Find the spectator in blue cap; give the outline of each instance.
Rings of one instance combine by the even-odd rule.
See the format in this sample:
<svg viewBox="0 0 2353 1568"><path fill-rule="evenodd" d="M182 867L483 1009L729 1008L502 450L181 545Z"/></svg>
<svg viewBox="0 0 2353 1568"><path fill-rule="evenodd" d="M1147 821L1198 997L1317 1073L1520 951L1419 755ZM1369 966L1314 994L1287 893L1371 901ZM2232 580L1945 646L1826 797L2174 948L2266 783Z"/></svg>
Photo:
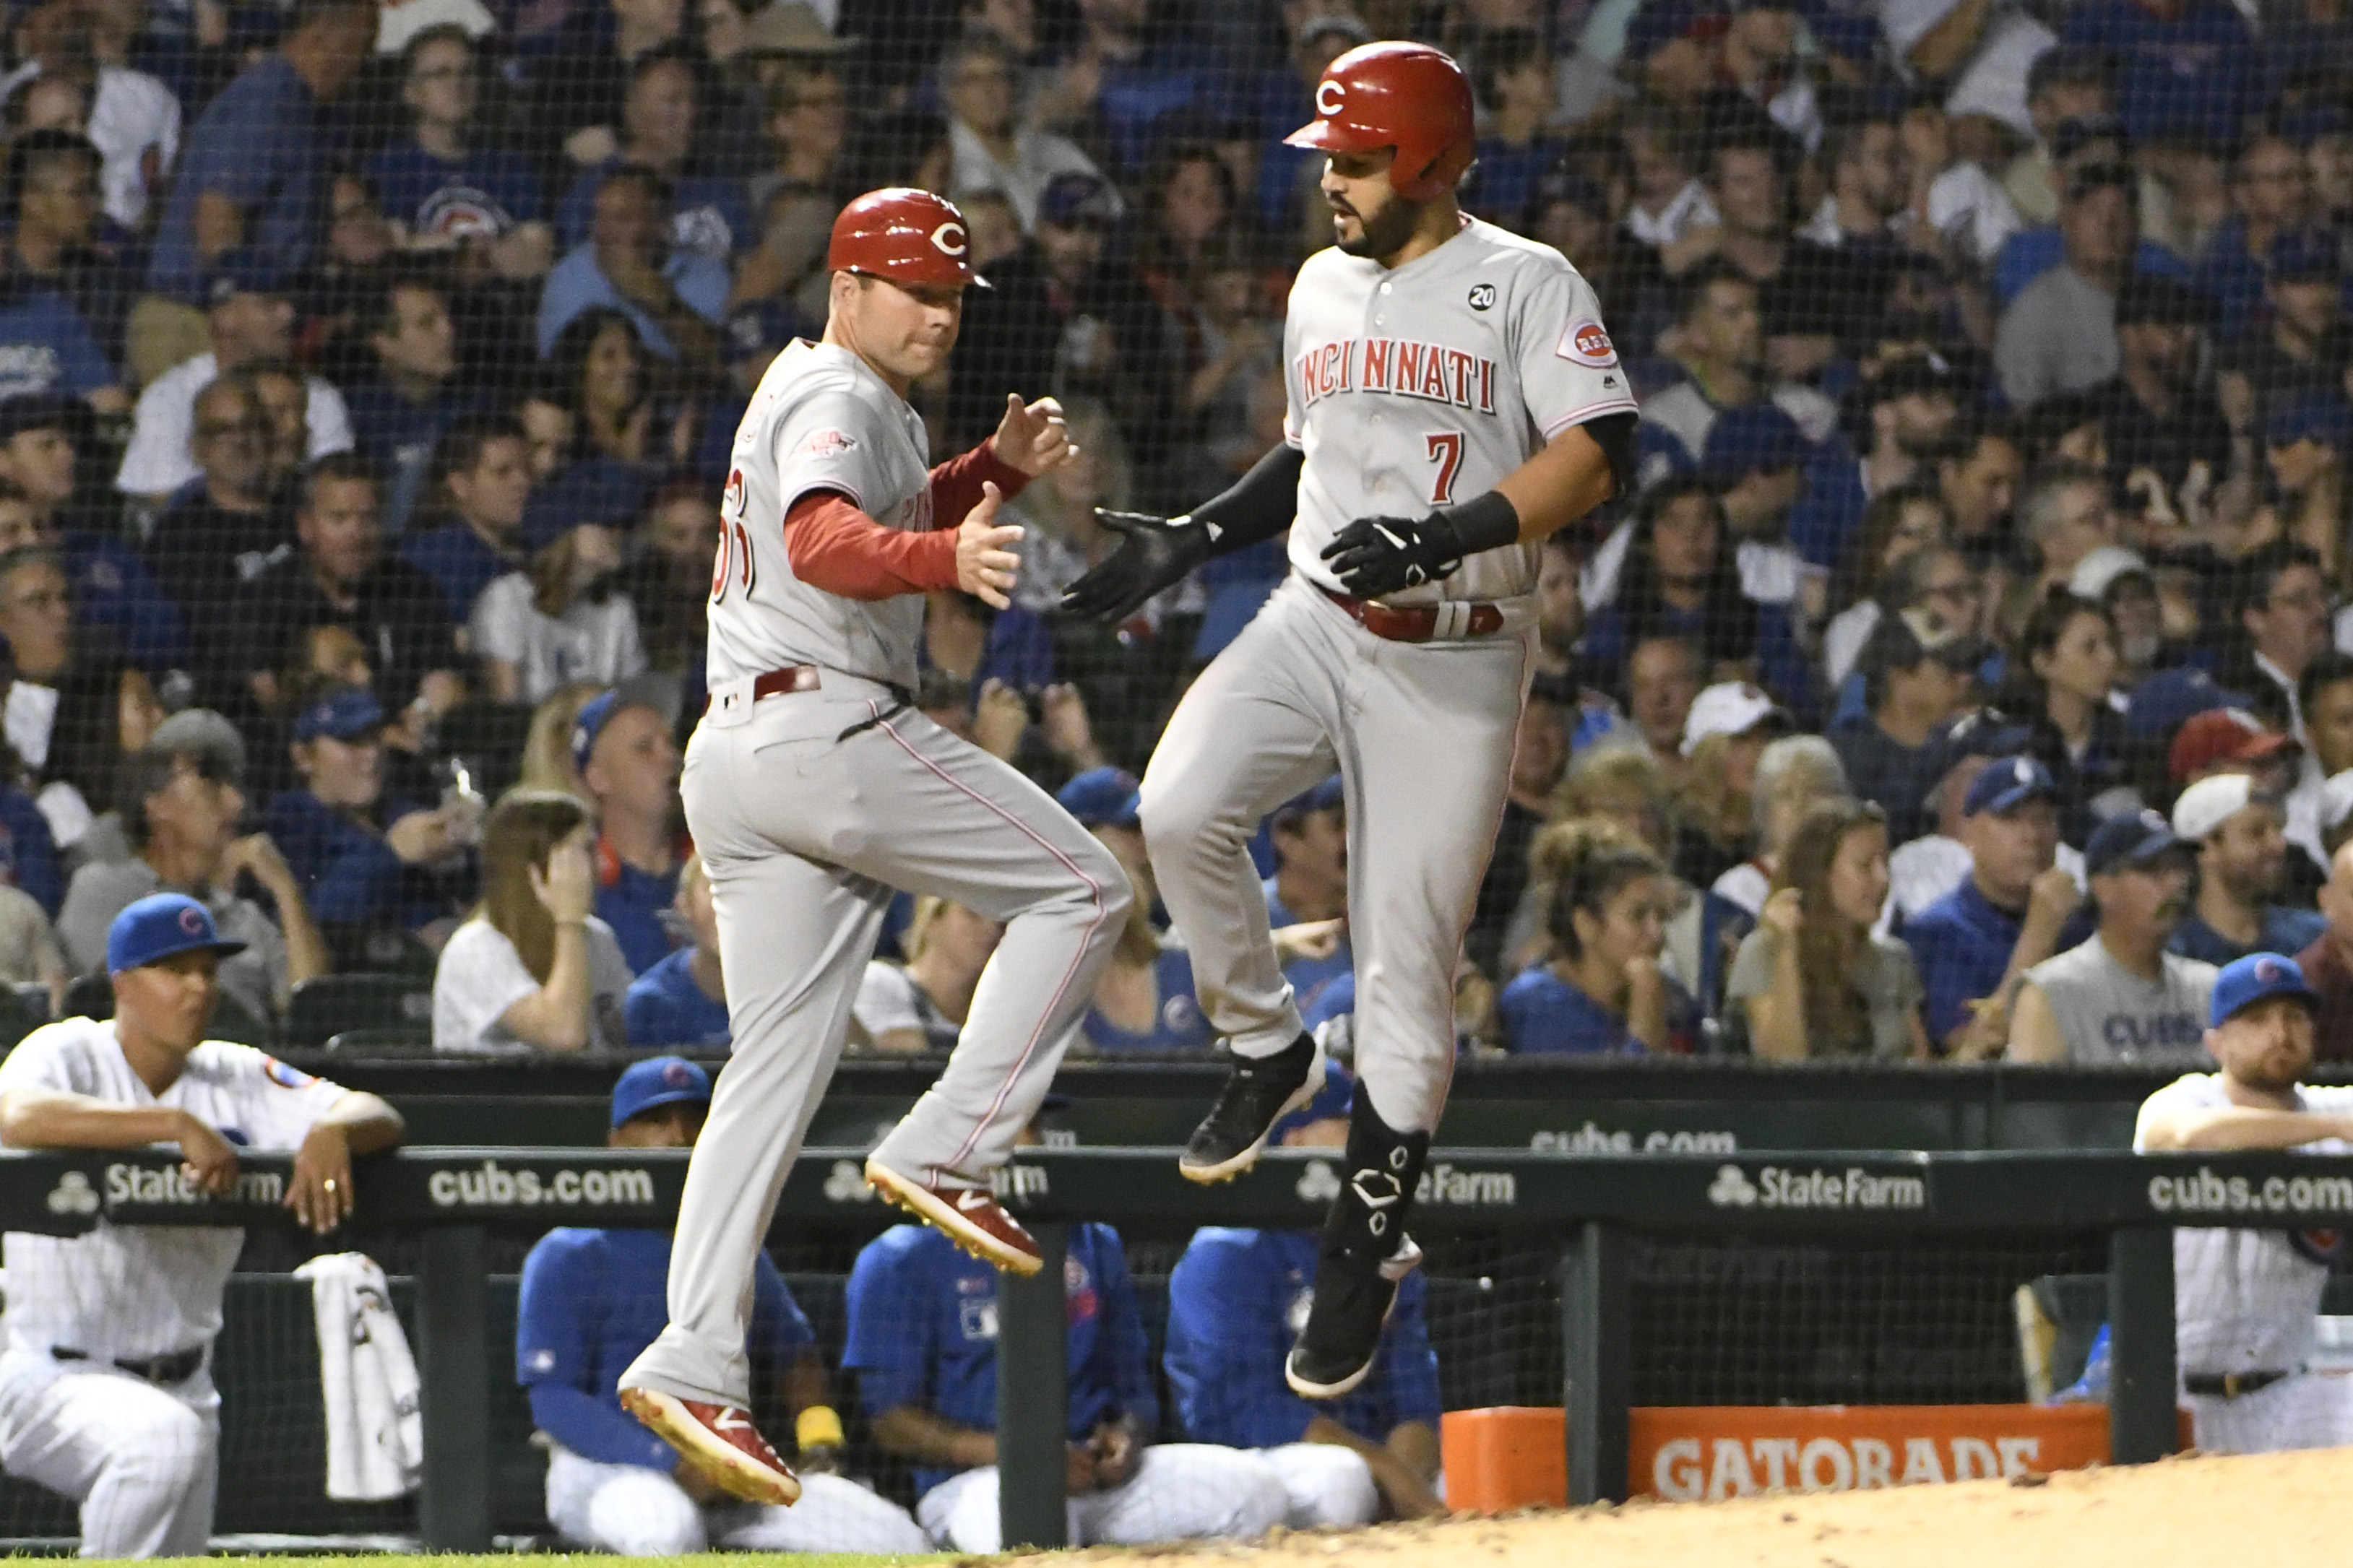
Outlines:
<svg viewBox="0 0 2353 1568"><path fill-rule="evenodd" d="M1791 416L1767 401L1726 408L1718 413L1705 437L1699 462L1700 476L1718 492L1732 533L1742 542L1780 542L1788 515L1804 488L1803 471L1813 449ZM1744 576L1750 581L1752 597L1788 598L1760 591L1756 570L1744 564Z"/></svg>
<svg viewBox="0 0 2353 1568"><path fill-rule="evenodd" d="M1409 1520L1440 1514L1438 1426L1441 1404L1428 1319L1428 1288L1418 1269L1403 1283L1367 1382L1337 1403L1311 1404L1290 1393L1280 1370L1315 1282L1317 1237L1314 1231L1205 1226L1196 1232L1169 1279L1169 1321L1165 1366L1186 1432L1193 1440L1259 1451L1283 1482L1292 1529L1349 1529L1387 1517ZM1345 1069L1330 1065L1323 1086L1307 1105L1276 1121L1267 1139L1271 1147L1338 1151L1345 1146L1353 1085Z"/></svg>
<svg viewBox="0 0 2353 1568"><path fill-rule="evenodd" d="M721 346L728 384L724 394L702 408L701 435L692 463L695 472L717 483L725 480L733 439L752 396L775 357L797 337L818 335L794 307L777 299L749 299L731 310L721 324Z"/></svg>
<svg viewBox="0 0 2353 1568"><path fill-rule="evenodd" d="M524 1261L518 1304L515 1374L529 1396L533 1425L550 1445L545 1497L548 1518L566 1542L626 1556L675 1557L720 1546L741 1551L895 1554L924 1552L930 1543L905 1510L839 1473L845 1434L812 1327L766 1254L755 1258L748 1342L759 1373L781 1399L799 1438L794 1462L804 1493L792 1508L741 1503L714 1490L617 1404L617 1376L655 1339L666 1323L665 1286L673 1238L659 1230L559 1227L545 1234ZM713 1092L705 1068L676 1055L633 1062L614 1084L607 1144L621 1150L689 1150L697 1143Z"/></svg>
<svg viewBox="0 0 2353 1568"><path fill-rule="evenodd" d="M2288 390L2273 396L2263 415L2263 439L2275 495L2251 527L2327 549L2332 557L2341 548L2348 515L2343 481L2346 457L2353 450L2353 410L2336 388L2315 386Z"/></svg>
<svg viewBox="0 0 2353 1568"><path fill-rule="evenodd" d="M1696 110L1705 95L1718 85L1725 22L1722 11L1686 0L1650 0L1634 10L1627 24L1619 66L1646 95L1667 108L1685 112Z"/></svg>
<svg viewBox="0 0 2353 1568"><path fill-rule="evenodd" d="M676 713L675 689L663 681L648 676L614 687L582 705L570 733L570 756L598 816L596 914L612 928L634 973L642 974L670 954L675 945L665 921L678 894L684 846L679 784L681 758L671 733Z"/></svg>
<svg viewBox="0 0 2353 1568"><path fill-rule="evenodd" d="M2203 1038L2216 973L2213 965L2168 952L2168 944L2188 912L2196 849L2177 837L2162 816L2145 810L2109 817L2092 834L2084 858L2099 925L2091 938L2027 970L2013 1009L2006 1058L2019 1062L2203 1064Z"/></svg>
<svg viewBox="0 0 2353 1568"><path fill-rule="evenodd" d="M2332 1232L2202 1228L2176 1230L2176 1333L2182 1385L2197 1446L2201 1452L2228 1453L2353 1444L2353 1412L2334 1380L2307 1369L2321 1299L2339 1247ZM2315 1058L2317 995L2295 959L2266 951L2225 965L2213 985L2204 1044L2220 1070L2185 1075L2146 1099L2139 1110L2133 1140L2136 1152L2215 1154L2295 1150L2334 1151L2353 1136L2353 1088L2300 1083Z"/></svg>
<svg viewBox="0 0 2353 1568"><path fill-rule="evenodd" d="M1959 887L1908 922L1900 934L1915 953L1926 994L1926 1022L1932 1047L1947 1058L1981 1059L1998 1053L2007 1041L2016 984L2028 969L2078 942L2089 924L2076 920L2084 894L2070 872L2055 864L2059 837L2059 790L2046 768L2029 755L2012 755L1990 761L1969 784L1961 805L1960 839L1973 861L1970 875Z"/></svg>
<svg viewBox="0 0 2353 1568"><path fill-rule="evenodd" d="M2226 407L2263 406L2294 391L2337 387L2334 347L2344 315L2343 261L2338 237L2327 228L2304 227L2284 231L2273 243L2262 279L2262 300L2269 306L2236 340L2226 338L2216 353L2217 390Z"/></svg>
<svg viewBox="0 0 2353 1568"><path fill-rule="evenodd" d="M2095 392L2105 430L2110 473L2126 477L2147 469L2164 486L2164 503L2178 515L2184 510L2183 488L2193 469L2201 463L2218 484L2234 474L2232 430L2216 401L2200 383L2204 336L2216 319L2211 296L2158 274L2137 273L2124 279L2116 295L2116 374Z"/></svg>
<svg viewBox="0 0 2353 1568"><path fill-rule="evenodd" d="M270 803L265 823L310 901L313 918L329 926L395 926L416 933L441 921L454 922L472 888L467 852L480 826L479 811L461 800L435 808L386 801L384 732L388 716L372 691L360 686L323 692L301 711L292 724L290 753L302 787L280 793Z"/></svg>
<svg viewBox="0 0 2353 1568"><path fill-rule="evenodd" d="M496 701L535 705L569 681L620 682L643 673L647 668L633 603L617 585L623 561L624 522L597 509L583 513L538 509L526 514L521 542L527 552L526 565L492 581L475 601L466 626L488 694Z"/></svg>
<svg viewBox="0 0 2353 1568"><path fill-rule="evenodd" d="M1285 935L1276 940L1286 976L1303 1013L1312 1007L1318 994L1339 976L1353 971L1353 951L1346 933L1349 848L1343 780L1336 774L1280 805L1269 819L1275 871L1263 883L1270 927Z"/></svg>

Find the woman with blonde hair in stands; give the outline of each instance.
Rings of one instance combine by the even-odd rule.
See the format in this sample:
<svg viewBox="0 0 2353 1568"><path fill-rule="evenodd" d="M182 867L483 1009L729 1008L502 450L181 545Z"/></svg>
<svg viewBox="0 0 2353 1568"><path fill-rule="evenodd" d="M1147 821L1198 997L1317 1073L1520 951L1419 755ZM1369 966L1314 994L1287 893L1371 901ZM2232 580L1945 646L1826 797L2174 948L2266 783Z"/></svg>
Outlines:
<svg viewBox="0 0 2353 1568"><path fill-rule="evenodd" d="M607 688L594 682L575 681L560 686L537 705L533 714L522 750L516 790L568 794L586 806L591 803L588 792L574 763L571 742L580 710Z"/></svg>
<svg viewBox="0 0 2353 1568"><path fill-rule="evenodd" d="M941 896L919 896L902 942L909 957L903 965L879 959L870 961L851 1011L850 1050L862 1054L908 1054L952 1050L968 1013L980 976L1003 934L1004 925Z"/></svg>
<svg viewBox="0 0 2353 1568"><path fill-rule="evenodd" d="M1852 794L1842 763L1828 741L1817 734L1796 734L1775 740L1765 747L1757 763L1751 817L1756 826L1757 851L1750 858L1721 875L1709 890L1754 917L1762 912L1780 856L1809 809L1819 801Z"/></svg>
<svg viewBox="0 0 2353 1568"><path fill-rule="evenodd" d="M1824 1058L1926 1060L1931 1052L1922 1016L1924 991L1913 955L1901 940L1874 934L1873 928L1890 887L1886 815L1873 803L1838 798L1815 802L1799 821L1781 858L1758 928L1742 943L1727 988L1727 1015L1745 1023L1753 1056L1779 1062Z"/></svg>
<svg viewBox="0 0 2353 1568"><path fill-rule="evenodd" d="M1680 749L1686 762L1676 787L1676 828L1671 862L1679 876L1694 886L1706 887L1754 853L1753 800L1757 763L1767 742L1793 730L1791 715L1761 689L1748 682L1724 682L1704 689L1691 705Z"/></svg>
<svg viewBox="0 0 2353 1568"><path fill-rule="evenodd" d="M433 1011L436 1050L515 1055L534 1049L563 1054L618 1047L626 1043L623 1007L632 975L611 929L593 915L595 822L586 806L568 795L519 789L505 795L485 818L481 846L482 901L444 946L435 973Z"/></svg>

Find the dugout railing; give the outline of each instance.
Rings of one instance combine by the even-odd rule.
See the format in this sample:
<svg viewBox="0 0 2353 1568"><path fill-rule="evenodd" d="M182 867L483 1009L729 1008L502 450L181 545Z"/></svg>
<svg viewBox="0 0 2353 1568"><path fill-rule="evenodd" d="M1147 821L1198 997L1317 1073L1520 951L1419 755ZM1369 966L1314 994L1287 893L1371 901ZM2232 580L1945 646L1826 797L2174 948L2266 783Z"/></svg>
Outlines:
<svg viewBox="0 0 2353 1568"><path fill-rule="evenodd" d="M2109 1446L2116 1463L2147 1462L2176 1447L2171 1228L2177 1226L2341 1226L2353 1214L2353 1158L2313 1156L2137 1156L2125 1152L1814 1153L1599 1158L1461 1149L1436 1152L1413 1228L1422 1237L1505 1236L1557 1258L1558 1394L1567 1407L1569 1494L1577 1502L1625 1497L1637 1328L1630 1276L1635 1248L1661 1238L1946 1245L1976 1237L2104 1237L2114 1355ZM416 1231L414 1310L427 1447L417 1528L428 1549L480 1552L492 1543L491 1389L512 1379L512 1351L488 1332L491 1239L567 1225L657 1228L670 1224L685 1175L683 1153L643 1151L412 1148L366 1163L357 1175L362 1222L370 1232ZM1010 1198L1057 1255L1071 1220L1164 1227L1209 1224L1301 1227L1315 1225L1337 1178L1329 1159L1286 1151L1234 1184L1205 1191L1178 1176L1171 1150L1027 1150L1008 1173ZM168 1151L0 1154L0 1228L72 1235L99 1223L281 1226L288 1158L251 1157L236 1196L216 1201L192 1190ZM1035 1281L1005 1279L999 1295L999 1435L1007 1542L1055 1546L1063 1534L1064 1310L1060 1268L1052 1261ZM874 1232L892 1218L858 1180L855 1151L811 1150L783 1194L773 1239Z"/></svg>

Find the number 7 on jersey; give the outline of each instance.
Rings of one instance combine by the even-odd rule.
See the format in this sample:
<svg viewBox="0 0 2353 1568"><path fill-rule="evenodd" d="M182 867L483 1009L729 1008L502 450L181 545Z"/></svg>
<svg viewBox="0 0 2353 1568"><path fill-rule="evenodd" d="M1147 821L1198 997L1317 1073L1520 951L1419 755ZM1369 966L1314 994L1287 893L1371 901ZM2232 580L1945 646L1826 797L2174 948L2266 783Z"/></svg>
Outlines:
<svg viewBox="0 0 2353 1568"><path fill-rule="evenodd" d="M1463 437L1460 431L1430 432L1427 437L1428 460L1439 466L1431 499L1432 505L1444 506L1452 502L1455 480L1461 464Z"/></svg>

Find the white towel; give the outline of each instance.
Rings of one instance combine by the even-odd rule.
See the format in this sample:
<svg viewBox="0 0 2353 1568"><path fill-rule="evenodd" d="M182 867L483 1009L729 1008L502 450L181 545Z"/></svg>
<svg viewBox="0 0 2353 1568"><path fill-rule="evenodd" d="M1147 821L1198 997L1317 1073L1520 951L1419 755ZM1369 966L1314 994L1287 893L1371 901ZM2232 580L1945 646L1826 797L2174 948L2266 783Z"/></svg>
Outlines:
<svg viewBox="0 0 2353 1568"><path fill-rule="evenodd" d="M423 1458L418 1373L391 1302L381 1267L364 1254L351 1252L316 1258L294 1272L311 1283L319 1342L327 1443L327 1496L337 1500L371 1501L402 1497L418 1486Z"/></svg>

